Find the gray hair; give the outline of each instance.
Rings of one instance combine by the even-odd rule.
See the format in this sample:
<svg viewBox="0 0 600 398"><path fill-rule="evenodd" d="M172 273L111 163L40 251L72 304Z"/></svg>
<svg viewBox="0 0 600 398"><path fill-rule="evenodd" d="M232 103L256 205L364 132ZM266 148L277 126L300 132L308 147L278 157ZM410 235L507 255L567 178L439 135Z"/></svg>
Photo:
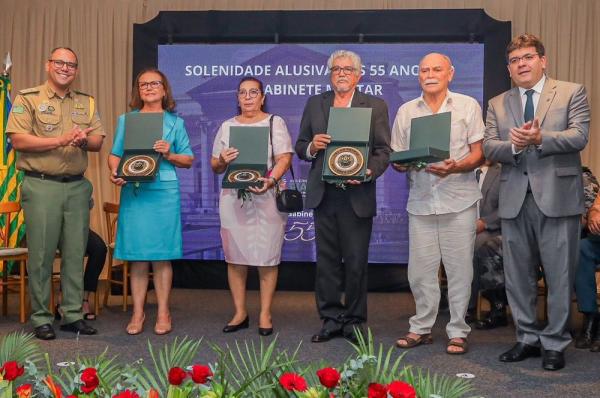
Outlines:
<svg viewBox="0 0 600 398"><path fill-rule="evenodd" d="M338 58L345 57L350 58L356 71L356 74L361 74L362 64L361 59L359 55L352 51L346 50L335 50L330 56L327 62L328 69L332 68L334 60Z"/></svg>

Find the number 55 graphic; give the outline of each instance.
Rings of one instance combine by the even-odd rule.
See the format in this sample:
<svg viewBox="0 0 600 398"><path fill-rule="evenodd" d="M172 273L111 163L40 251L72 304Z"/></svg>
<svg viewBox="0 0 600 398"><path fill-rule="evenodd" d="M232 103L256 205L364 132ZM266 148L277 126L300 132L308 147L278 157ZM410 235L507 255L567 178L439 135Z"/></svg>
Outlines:
<svg viewBox="0 0 600 398"><path fill-rule="evenodd" d="M314 223L311 221L294 221L290 228L285 232L284 239L287 241L294 241L299 239L306 242L311 241L315 239L314 228Z"/></svg>

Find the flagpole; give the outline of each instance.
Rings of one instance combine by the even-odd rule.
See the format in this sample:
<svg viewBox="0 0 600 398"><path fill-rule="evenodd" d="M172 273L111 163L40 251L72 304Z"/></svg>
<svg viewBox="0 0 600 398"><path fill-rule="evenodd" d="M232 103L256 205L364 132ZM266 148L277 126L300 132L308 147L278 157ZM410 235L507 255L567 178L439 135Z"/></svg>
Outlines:
<svg viewBox="0 0 600 398"><path fill-rule="evenodd" d="M7 52L3 63L4 65L4 69L2 73L2 76L7 77L9 76L11 67L12 67L12 63L10 55L10 52Z"/></svg>
<svg viewBox="0 0 600 398"><path fill-rule="evenodd" d="M1 140L0 157L0 176L2 179L6 178L5 172L7 168L6 159L7 155L6 146L5 139L6 141L5 132L5 116L4 112L5 100L4 96L8 97L10 94L9 87L3 87L8 84L9 80L10 69L12 65L11 57L10 56L10 52L7 52L3 62L4 66L3 71L1 74L2 78L2 92L3 90L2 99L2 108L3 112L0 116L0 123L2 123L0 136Z"/></svg>

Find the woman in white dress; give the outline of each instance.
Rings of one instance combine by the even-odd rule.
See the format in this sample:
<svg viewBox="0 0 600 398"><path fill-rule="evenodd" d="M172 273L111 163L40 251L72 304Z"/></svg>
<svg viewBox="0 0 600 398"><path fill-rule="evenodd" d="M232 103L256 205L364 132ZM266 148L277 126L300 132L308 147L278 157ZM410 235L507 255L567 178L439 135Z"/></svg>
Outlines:
<svg viewBox="0 0 600 398"><path fill-rule="evenodd" d="M262 82L254 77L245 77L240 82L238 89L238 102L240 113L236 116L223 122L215 138L210 165L215 173L222 174L239 153L238 149L229 146L230 126L272 126L271 138L269 141L267 177L261 178L263 184L260 188L254 187L248 188L249 196L244 200L238 197L238 189L221 189L219 207L221 226L221 235L225 259L228 265L228 280L236 313L223 330L225 334L249 327L249 319L246 307L246 285L248 266L258 266L260 285L260 300L261 306L258 333L264 336L272 334L271 306L276 286L284 234L288 215L277 210L275 198L275 188L291 164L293 150L290 136L285 123L281 117L271 115L263 111L265 99Z"/></svg>

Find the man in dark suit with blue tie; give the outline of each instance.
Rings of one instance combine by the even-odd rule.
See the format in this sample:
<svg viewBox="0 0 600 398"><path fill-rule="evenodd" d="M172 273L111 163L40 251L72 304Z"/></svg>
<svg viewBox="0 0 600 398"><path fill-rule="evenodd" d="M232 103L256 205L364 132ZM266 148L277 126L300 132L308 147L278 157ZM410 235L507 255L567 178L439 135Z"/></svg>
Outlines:
<svg viewBox="0 0 600 398"><path fill-rule="evenodd" d="M313 208L316 236L316 277L315 288L318 311L323 324L322 329L310 339L315 343L327 341L334 337L342 336L355 341L354 329L367 321L367 276L368 252L373 220L376 213L376 180L387 168L390 151L390 133L388 109L383 100L360 92L356 88L361 76L361 59L356 53L339 49L331 55L328 62L333 90L309 98L302 117L299 136L295 146L296 152L301 159L312 162L306 189L306 207ZM349 180L342 184L325 183L322 179L325 149L332 139L327 133L330 107L363 107L372 109L366 181Z"/></svg>
<svg viewBox="0 0 600 398"><path fill-rule="evenodd" d="M486 158L502 163L500 182L499 215L501 219L503 252L507 295L516 327L516 345L498 358L504 362L517 362L543 353L542 367L547 370L557 370L565 367L564 351L571 341L568 325L572 290L579 245L580 217L584 210L584 198L580 154L588 141L590 112L584 87L579 84L554 80L545 76L546 62L545 50L541 41L535 35L525 34L512 39L506 50L509 73L515 85L512 89L490 100L487 114L484 150ZM544 326L537 324L536 304L538 269L543 266L548 292L548 323Z"/></svg>

